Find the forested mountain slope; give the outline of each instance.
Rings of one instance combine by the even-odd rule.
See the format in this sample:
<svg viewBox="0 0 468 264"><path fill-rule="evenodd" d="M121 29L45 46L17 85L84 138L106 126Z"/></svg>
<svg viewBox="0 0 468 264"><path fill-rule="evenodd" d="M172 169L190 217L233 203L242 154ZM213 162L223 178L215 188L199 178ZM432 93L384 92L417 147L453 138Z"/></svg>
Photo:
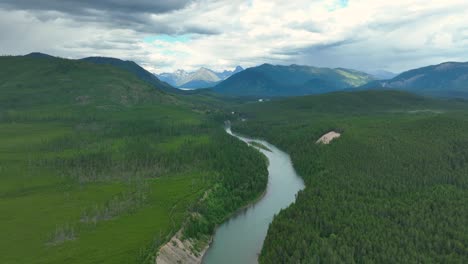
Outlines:
<svg viewBox="0 0 468 264"><path fill-rule="evenodd" d="M389 80L378 81L372 82L361 87L364 89L396 89L408 91L416 93L439 96L450 97L468 97L468 63L456 62L447 62L436 65L433 65L407 71Z"/></svg>
<svg viewBox="0 0 468 264"><path fill-rule="evenodd" d="M134 75L111 65L97 65L93 63L50 57L41 57L20 56L16 57L1 57L1 62L2 71L0 72L1 88L0 92L1 108L12 108L17 109L50 105L55 106L79 106L83 109L88 105L97 106L101 105L126 106L155 101L168 103L177 101L174 96L163 92L162 89L155 89L141 81Z"/></svg>
<svg viewBox="0 0 468 264"><path fill-rule="evenodd" d="M259 196L266 186L267 176L265 159L258 152L223 132L221 113L209 110L209 103L197 107L197 102L211 102L209 97L189 98L162 91L127 71L111 65L41 56L24 56L20 57L0 57L0 231L4 239L0 239L0 263L153 263L157 248L163 244L183 226L187 229L186 237L197 238L199 248L205 245L216 224L221 223L225 217Z"/></svg>
<svg viewBox="0 0 468 264"><path fill-rule="evenodd" d="M181 91L173 87L167 83L160 80L153 74L147 71L136 63L132 61L126 61L115 58L101 57L89 57L81 59L81 60L97 64L104 64L111 65L129 72L134 74L142 80L151 84L157 88L168 92L175 93L180 93Z"/></svg>
<svg viewBox="0 0 468 264"><path fill-rule="evenodd" d="M219 93L232 95L243 96L271 97L278 96L293 96L323 93L342 90L363 85L373 80L372 76L366 73L348 69L340 68L333 69L296 65L285 66L266 64L255 67L249 68L232 76L214 87L213 90Z"/></svg>
<svg viewBox="0 0 468 264"><path fill-rule="evenodd" d="M465 101L440 101L394 91L368 91L352 93L337 93L252 104L239 110L247 121L234 123L233 128L242 134L263 138L283 148L290 153L295 167L304 179L307 187L298 196L295 204L281 212L271 224L259 259L261 263L393 263L464 263L468 261L468 145L468 107ZM341 137L332 141L329 145L316 144L317 138L330 131L341 132Z"/></svg>

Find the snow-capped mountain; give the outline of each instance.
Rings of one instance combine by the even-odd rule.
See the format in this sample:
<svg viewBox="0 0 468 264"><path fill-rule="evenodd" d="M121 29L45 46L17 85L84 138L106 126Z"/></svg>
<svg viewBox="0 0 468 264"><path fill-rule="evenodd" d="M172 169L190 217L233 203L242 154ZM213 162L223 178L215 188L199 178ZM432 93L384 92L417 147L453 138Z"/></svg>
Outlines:
<svg viewBox="0 0 468 264"><path fill-rule="evenodd" d="M157 77L161 80L170 84L175 87L179 85L180 84L182 84L181 81L186 79L189 75L190 73L180 69L172 73L166 73L156 74Z"/></svg>
<svg viewBox="0 0 468 264"><path fill-rule="evenodd" d="M233 70L231 71L226 70L222 72L216 72L212 70L203 67L194 72L187 72L183 70L178 70L172 73L163 73L156 75L159 79L168 83L176 87L193 89L202 88L212 87L218 83L228 78L234 74L240 72L244 70L242 67L238 66Z"/></svg>
<svg viewBox="0 0 468 264"><path fill-rule="evenodd" d="M237 66L233 71L228 71L226 70L221 73L218 73L218 76L223 80L224 80L235 74L244 70L241 66Z"/></svg>

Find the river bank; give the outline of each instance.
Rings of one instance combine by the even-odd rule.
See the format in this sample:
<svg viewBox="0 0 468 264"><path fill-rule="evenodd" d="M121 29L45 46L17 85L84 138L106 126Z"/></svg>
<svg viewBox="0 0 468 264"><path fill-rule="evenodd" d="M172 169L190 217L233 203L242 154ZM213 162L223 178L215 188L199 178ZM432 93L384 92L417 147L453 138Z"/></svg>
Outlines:
<svg viewBox="0 0 468 264"><path fill-rule="evenodd" d="M199 264L203 263L203 259L206 253L213 241L214 234L210 237L207 244L201 251L197 252L194 248L195 241L191 240L183 239L183 229L180 229L169 241L159 249L156 260L156 264L171 264L175 263L194 264ZM225 220L226 220L238 214L247 209L259 201L265 196L266 192L266 187L265 190L255 199L245 205L234 212L228 215ZM218 225L215 230L219 228Z"/></svg>
<svg viewBox="0 0 468 264"><path fill-rule="evenodd" d="M227 217L225 222L216 228L215 233L206 246L198 252L193 247L194 240L181 241L181 230L165 245L161 248L156 263L185 263L196 264L203 263L208 264L227 263L257 263L257 257L261 250L269 225L272 221L275 214L295 201L296 193L305 187L301 177L295 172L289 155L265 141L250 138L233 133L227 125L226 132L260 151L268 160L268 183L263 193L257 198Z"/></svg>
<svg viewBox="0 0 468 264"><path fill-rule="evenodd" d="M181 263L198 264L203 262L203 258L206 252L209 248L213 240L213 236L211 236L206 240L202 240L184 239L183 232L183 226L169 241L160 248L156 257L156 263L162 264ZM235 211L231 213L224 218L223 223L234 217L238 214L242 214L242 212L260 201L265 195L267 191L267 185L262 193ZM260 144L256 145L255 142L242 140L247 144L255 148L261 152L259 148L262 148L269 151L267 148ZM237 137L229 130L226 126L226 132L232 136ZM269 159L265 157L265 162L269 163ZM215 226L216 231L220 226ZM208 191L205 196L209 193Z"/></svg>
<svg viewBox="0 0 468 264"><path fill-rule="evenodd" d="M227 263L257 263L257 257L261 250L269 225L273 219L274 215L294 202L296 193L305 187L301 177L295 172L289 155L285 153L266 141L254 139L238 135L232 132L229 127L225 128L227 133L255 147L267 157L268 161L268 180L267 187L264 193L257 201L252 203L225 222L217 228L213 240L201 262L206 264ZM259 145L264 146L264 148L258 148ZM258 144L251 144L255 142Z"/></svg>

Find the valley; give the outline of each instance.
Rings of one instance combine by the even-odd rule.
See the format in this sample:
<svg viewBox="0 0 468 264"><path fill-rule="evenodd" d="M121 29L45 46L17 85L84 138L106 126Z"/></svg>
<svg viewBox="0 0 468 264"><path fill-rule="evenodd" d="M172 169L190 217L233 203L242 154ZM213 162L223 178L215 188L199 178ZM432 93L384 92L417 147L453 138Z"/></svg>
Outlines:
<svg viewBox="0 0 468 264"><path fill-rule="evenodd" d="M468 1L458 0L433 1L415 0L376 1L362 0L271 1L267 0L230 1L226 0L108 0L102 1L40 0L0 0L0 264L336 264L468 263L468 29L467 25Z"/></svg>
<svg viewBox="0 0 468 264"><path fill-rule="evenodd" d="M134 62L102 57L73 60L34 53L26 56L6 56L0 58L0 157L0 230L7 239L0 242L2 261L8 263L178 263L222 263L397 262L457 262L466 260L468 215L465 204L468 190L466 136L468 125L468 103L462 98L435 98L394 90L357 87L363 83L372 84L371 76L351 70L261 65L274 71L274 78L295 79L289 89L285 81L274 93L265 100L257 100L267 92L248 85L235 87L253 89L239 97L216 90L182 91L163 82ZM293 96L301 83L317 82L315 73L331 80L338 74L347 77L334 84L337 91L317 90L306 96ZM256 71L250 68L226 79L227 84ZM233 132L222 127L226 120L231 120ZM295 90L292 94L283 94L284 89ZM251 80L262 81L255 74ZM311 76L302 72L317 71Z"/></svg>

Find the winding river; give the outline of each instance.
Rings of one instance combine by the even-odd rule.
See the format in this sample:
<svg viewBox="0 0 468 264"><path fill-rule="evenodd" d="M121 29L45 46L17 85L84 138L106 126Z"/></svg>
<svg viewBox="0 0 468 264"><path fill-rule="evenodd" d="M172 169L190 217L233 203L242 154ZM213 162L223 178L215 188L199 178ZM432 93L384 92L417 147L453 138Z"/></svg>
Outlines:
<svg viewBox="0 0 468 264"><path fill-rule="evenodd" d="M269 172L267 188L265 194L259 201L243 210L218 227L214 236L213 242L203 258L203 263L208 264L228 264L233 263L237 264L241 263L245 264L256 263L268 230L268 226L272 222L274 215L294 202L298 191L304 188L304 184L302 178L298 176L293 167L289 155L263 140L252 139L232 133L230 127L226 127L226 132L231 135L247 143L256 142L266 146L270 151L257 147L269 160L268 172Z"/></svg>

